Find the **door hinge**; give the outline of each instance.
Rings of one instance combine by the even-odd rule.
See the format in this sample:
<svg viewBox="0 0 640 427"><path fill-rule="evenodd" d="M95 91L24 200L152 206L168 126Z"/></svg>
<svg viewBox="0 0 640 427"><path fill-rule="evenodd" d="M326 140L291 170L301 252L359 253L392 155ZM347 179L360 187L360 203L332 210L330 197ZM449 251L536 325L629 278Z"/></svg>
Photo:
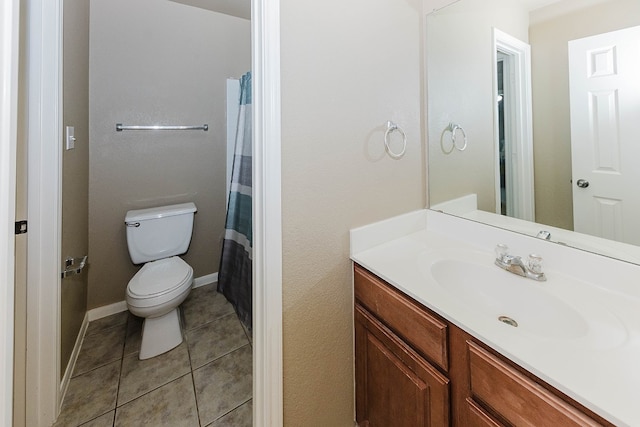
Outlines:
<svg viewBox="0 0 640 427"><path fill-rule="evenodd" d="M15 233L16 235L20 234L24 234L27 233L27 220L22 220L20 221L16 221L15 224Z"/></svg>

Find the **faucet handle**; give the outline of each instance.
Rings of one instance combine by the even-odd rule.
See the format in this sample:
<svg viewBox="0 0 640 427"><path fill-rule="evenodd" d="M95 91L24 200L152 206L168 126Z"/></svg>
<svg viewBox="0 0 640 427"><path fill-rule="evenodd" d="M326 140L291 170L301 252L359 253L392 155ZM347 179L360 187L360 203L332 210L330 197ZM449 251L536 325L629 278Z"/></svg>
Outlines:
<svg viewBox="0 0 640 427"><path fill-rule="evenodd" d="M500 261L504 261L506 256L508 255L508 251L509 249L507 245L503 244L497 244L495 248L495 251L496 259Z"/></svg>
<svg viewBox="0 0 640 427"><path fill-rule="evenodd" d="M533 253L529 255L528 263L528 267L531 272L537 274L541 274L542 272L542 268L543 258L540 256Z"/></svg>
<svg viewBox="0 0 640 427"><path fill-rule="evenodd" d="M551 234L550 232L545 230L540 230L536 236L538 238L546 240L550 240L551 238Z"/></svg>

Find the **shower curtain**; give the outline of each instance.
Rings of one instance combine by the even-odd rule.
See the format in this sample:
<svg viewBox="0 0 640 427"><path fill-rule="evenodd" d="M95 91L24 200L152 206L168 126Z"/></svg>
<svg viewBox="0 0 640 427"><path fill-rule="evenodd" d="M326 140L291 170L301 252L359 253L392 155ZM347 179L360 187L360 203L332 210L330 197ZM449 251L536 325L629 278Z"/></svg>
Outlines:
<svg viewBox="0 0 640 427"><path fill-rule="evenodd" d="M240 104L229 194L224 236L218 276L218 291L222 293L233 306L240 319L247 328L251 329L252 323L252 142L251 74L250 72L240 78Z"/></svg>

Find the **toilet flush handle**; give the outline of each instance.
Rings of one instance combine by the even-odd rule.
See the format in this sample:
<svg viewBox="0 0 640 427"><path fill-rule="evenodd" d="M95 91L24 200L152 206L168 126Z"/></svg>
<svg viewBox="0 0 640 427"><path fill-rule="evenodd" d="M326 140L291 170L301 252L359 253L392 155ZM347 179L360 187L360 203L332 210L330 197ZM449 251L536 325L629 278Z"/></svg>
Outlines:
<svg viewBox="0 0 640 427"><path fill-rule="evenodd" d="M138 222L127 222L126 225L128 227L140 227L141 224Z"/></svg>

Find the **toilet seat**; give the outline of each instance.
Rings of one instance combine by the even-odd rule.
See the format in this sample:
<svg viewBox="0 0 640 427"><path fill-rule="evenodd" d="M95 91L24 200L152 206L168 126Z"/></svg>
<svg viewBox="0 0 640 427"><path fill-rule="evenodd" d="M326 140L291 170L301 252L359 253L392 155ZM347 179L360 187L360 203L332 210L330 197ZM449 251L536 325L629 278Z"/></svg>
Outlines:
<svg viewBox="0 0 640 427"><path fill-rule="evenodd" d="M150 307L162 304L169 301L183 293L191 287L193 279L193 269L177 255L173 257L167 258L147 263L138 271L130 281L127 287L126 295L128 304L135 307Z"/></svg>

